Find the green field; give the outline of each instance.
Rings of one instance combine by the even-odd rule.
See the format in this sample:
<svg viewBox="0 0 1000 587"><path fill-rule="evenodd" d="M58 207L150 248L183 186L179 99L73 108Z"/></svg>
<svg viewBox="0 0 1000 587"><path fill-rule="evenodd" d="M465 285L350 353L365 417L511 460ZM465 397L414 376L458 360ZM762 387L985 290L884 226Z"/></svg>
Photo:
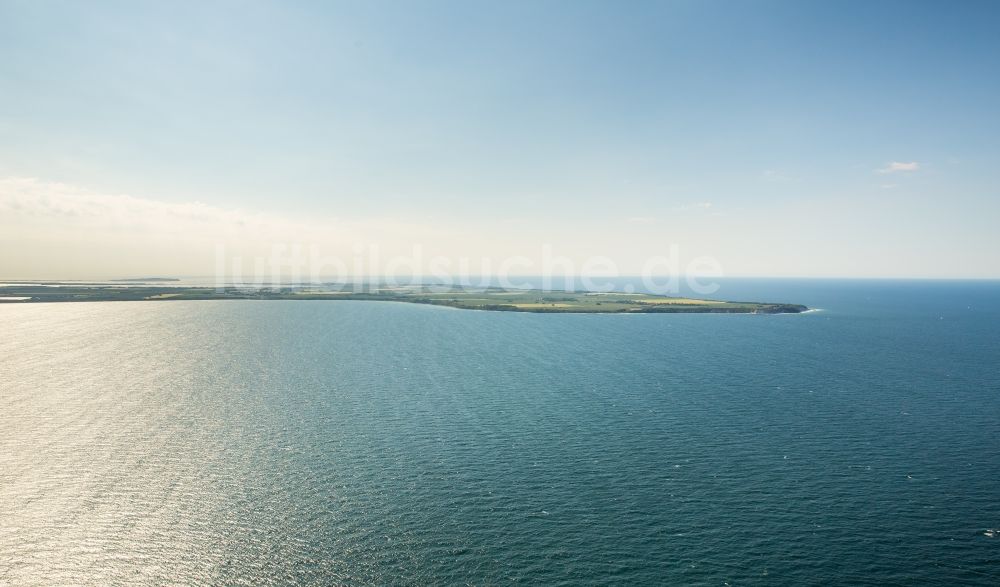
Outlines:
<svg viewBox="0 0 1000 587"><path fill-rule="evenodd" d="M87 301L157 301L254 299L277 300L348 300L391 301L445 306L464 309L545 313L798 313L806 310L806 306L784 303L740 302L612 292L573 292L491 288L468 288L418 285L396 286L331 284L322 286L302 286L275 288L223 288L150 285L84 284L64 282L48 282L43 284L22 284L0 285L0 303L76 302Z"/></svg>

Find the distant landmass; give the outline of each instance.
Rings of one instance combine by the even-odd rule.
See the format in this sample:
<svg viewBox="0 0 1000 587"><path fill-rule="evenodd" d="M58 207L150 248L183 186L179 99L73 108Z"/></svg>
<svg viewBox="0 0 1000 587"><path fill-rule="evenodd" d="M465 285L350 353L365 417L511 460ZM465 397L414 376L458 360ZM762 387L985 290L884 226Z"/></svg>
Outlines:
<svg viewBox="0 0 1000 587"><path fill-rule="evenodd" d="M150 282L177 282L181 280L177 278L157 277L141 277L139 278L127 278L113 279L109 281L114 282L135 282L139 283Z"/></svg>
<svg viewBox="0 0 1000 587"><path fill-rule="evenodd" d="M575 291L571 292L528 289L470 288L417 285L396 286L366 285L301 286L274 288L263 288L115 285L103 284L48 283L44 285L20 285L0 286L0 303L128 301L225 300L243 299L266 300L355 300L417 303L475 310L546 313L721 313L764 314L799 313L809 310L802 304L731 301L664 296L640 293ZM178 281L170 278L114 279L118 282Z"/></svg>

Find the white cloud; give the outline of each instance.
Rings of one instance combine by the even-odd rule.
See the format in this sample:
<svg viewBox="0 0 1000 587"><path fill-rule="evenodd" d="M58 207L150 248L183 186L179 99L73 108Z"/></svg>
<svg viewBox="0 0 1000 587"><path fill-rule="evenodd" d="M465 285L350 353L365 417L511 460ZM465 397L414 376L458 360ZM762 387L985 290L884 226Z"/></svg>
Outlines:
<svg viewBox="0 0 1000 587"><path fill-rule="evenodd" d="M919 170L921 166L916 162L900 162L894 161L889 163L884 167L876 170L877 173L886 174L900 172L910 172Z"/></svg>
<svg viewBox="0 0 1000 587"><path fill-rule="evenodd" d="M273 227L275 220L259 214L249 214L236 210L227 210L197 202L183 202L173 203L120 195L95 193L62 183L41 181L37 179L13 177L0 179L0 214L6 221L18 216L24 222L44 223L53 228L66 229L107 229L119 232L152 233L163 231L170 233L183 232L193 237L205 233L218 236L246 230L267 231Z"/></svg>
<svg viewBox="0 0 1000 587"><path fill-rule="evenodd" d="M214 241L231 238L292 242L310 241L329 242L349 242L370 241L389 234L403 234L407 236L427 236L435 233L428 227L391 218L350 219L333 217L302 219L260 212L223 208L198 202L171 202L124 195L98 193L62 183L42 181L34 178L9 177L0 179L0 225L8 227L30 222L57 230L105 230L119 234L176 237L181 234L185 239L207 238Z"/></svg>
<svg viewBox="0 0 1000 587"><path fill-rule="evenodd" d="M0 276L35 275L43 267L60 277L87 276L114 276L153 272L179 275L206 274L214 270L216 247L225 247L227 255L249 259L269 253L274 245L319 247L323 255L337 255L349 259L357 246L377 245L386 256L408 251L415 242L431 246L455 236L439 229L391 218L369 218L347 219L333 217L301 219L275 214L223 208L198 202L171 202L124 195L100 193L57 182L21 177L0 177Z"/></svg>

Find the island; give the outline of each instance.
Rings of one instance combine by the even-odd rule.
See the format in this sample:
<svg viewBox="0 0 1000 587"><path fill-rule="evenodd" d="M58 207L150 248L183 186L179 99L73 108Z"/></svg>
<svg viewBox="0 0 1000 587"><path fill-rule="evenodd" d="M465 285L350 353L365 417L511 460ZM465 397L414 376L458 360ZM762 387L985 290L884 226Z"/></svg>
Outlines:
<svg viewBox="0 0 1000 587"><path fill-rule="evenodd" d="M214 300L354 300L404 302L473 310L544 313L715 313L738 314L794 314L809 310L806 306L797 304L712 300L626 292L554 291L531 289L508 289L497 287L468 287L435 285L333 284L272 287L217 287L193 286L127 285L112 283L44 282L32 283L0 284L0 303Z"/></svg>

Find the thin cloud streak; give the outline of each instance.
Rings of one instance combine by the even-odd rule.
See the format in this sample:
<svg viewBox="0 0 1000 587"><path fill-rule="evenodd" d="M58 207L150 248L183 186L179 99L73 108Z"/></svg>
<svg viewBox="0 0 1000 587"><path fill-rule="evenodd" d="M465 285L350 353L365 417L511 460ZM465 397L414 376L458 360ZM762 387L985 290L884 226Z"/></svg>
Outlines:
<svg viewBox="0 0 1000 587"><path fill-rule="evenodd" d="M901 172L911 172L920 170L920 165L916 162L902 162L892 161L884 167L876 170L877 173L883 174L887 174Z"/></svg>

